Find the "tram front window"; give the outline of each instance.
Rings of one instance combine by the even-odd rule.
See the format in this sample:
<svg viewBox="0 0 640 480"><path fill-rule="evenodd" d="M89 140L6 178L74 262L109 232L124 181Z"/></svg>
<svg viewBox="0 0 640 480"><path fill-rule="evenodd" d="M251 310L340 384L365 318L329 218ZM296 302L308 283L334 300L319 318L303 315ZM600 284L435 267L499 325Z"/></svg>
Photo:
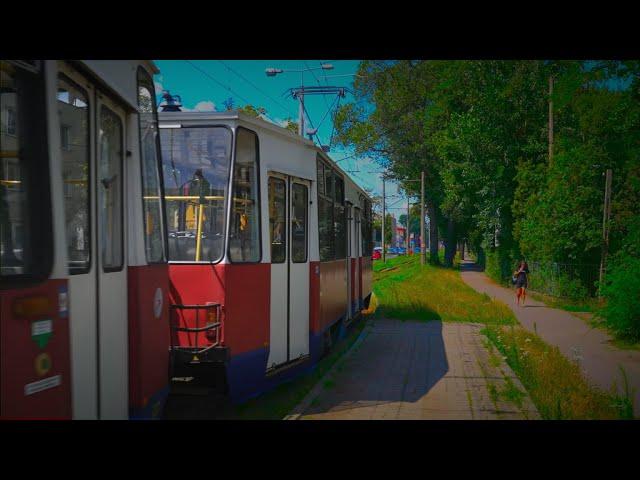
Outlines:
<svg viewBox="0 0 640 480"><path fill-rule="evenodd" d="M180 262L217 262L223 257L224 233L226 219L226 205L232 135L230 130L224 127L161 128L161 143L169 244L169 260Z"/></svg>
<svg viewBox="0 0 640 480"><path fill-rule="evenodd" d="M13 62L0 60L0 277L33 276L38 277L47 275L51 266L50 207L46 200L49 196L45 113L44 84L39 62L29 61Z"/></svg>
<svg viewBox="0 0 640 480"><path fill-rule="evenodd" d="M143 195L145 247L147 260L150 263L160 263L166 261L166 246L164 240L162 206L160 199L161 187L159 172L159 163L157 129L157 116L154 87L151 78L147 72L139 68L138 73L138 94L139 126Z"/></svg>

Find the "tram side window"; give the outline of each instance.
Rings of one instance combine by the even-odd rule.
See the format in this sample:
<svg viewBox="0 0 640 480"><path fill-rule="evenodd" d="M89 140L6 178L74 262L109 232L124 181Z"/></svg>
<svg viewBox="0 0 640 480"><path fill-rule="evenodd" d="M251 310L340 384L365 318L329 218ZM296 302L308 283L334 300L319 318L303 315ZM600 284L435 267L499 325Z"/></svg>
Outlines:
<svg viewBox="0 0 640 480"><path fill-rule="evenodd" d="M292 183L292 204L291 227L291 252L292 261L298 263L304 263L307 259L307 222L308 200L308 190L306 186L296 183Z"/></svg>
<svg viewBox="0 0 640 480"><path fill-rule="evenodd" d="M286 258L286 244L287 240L286 221L286 186L285 181L279 178L271 177L269 180L269 215L270 223L269 227L271 248L271 263L283 263Z"/></svg>
<svg viewBox="0 0 640 480"><path fill-rule="evenodd" d="M102 106L100 110L99 128L100 134L98 149L98 218L101 250L102 266L104 271L120 270L123 265L123 177L123 128L121 118L107 107Z"/></svg>
<svg viewBox="0 0 640 480"><path fill-rule="evenodd" d="M236 135L236 156L234 164L231 218L229 237L229 257L232 262L259 262L261 258L260 237L258 175L258 139L256 134L243 128L238 128Z"/></svg>
<svg viewBox="0 0 640 480"><path fill-rule="evenodd" d="M160 180L157 117L154 88L151 78L141 67L138 71L138 99L139 121L139 135L141 162L144 221L144 231L146 258L148 263L160 263L166 260L161 197L161 185Z"/></svg>
<svg viewBox="0 0 640 480"><path fill-rule="evenodd" d="M363 207L361 228L362 232L362 255L366 257L371 255L372 251L373 244L372 239L372 228L371 207L371 203L365 199Z"/></svg>
<svg viewBox="0 0 640 480"><path fill-rule="evenodd" d="M347 238L346 231L346 219L344 203L344 181L334 173L334 193L335 197L334 206L334 221L335 243L335 259L342 259L346 258L347 248L346 242Z"/></svg>
<svg viewBox="0 0 640 480"><path fill-rule="evenodd" d="M65 222L69 268L70 274L86 273L90 267L91 255L90 200L90 186L89 175L90 163L89 102L86 92L80 88L66 77L62 75L58 78L57 100L57 109L60 122L62 167L64 188Z"/></svg>
<svg viewBox="0 0 640 480"><path fill-rule="evenodd" d="M324 197L318 196L318 203L319 237L319 245L320 261L329 261L334 260L335 256L334 247L334 224L333 219L334 211L332 202Z"/></svg>
<svg viewBox="0 0 640 480"><path fill-rule="evenodd" d="M318 194L320 195L324 195L325 193L325 186L324 165L322 161L321 161L319 157L317 159L317 186Z"/></svg>
<svg viewBox="0 0 640 480"><path fill-rule="evenodd" d="M180 262L217 262L222 258L224 241L224 231L226 220L226 203L232 135L230 129L223 127L214 127L194 128L173 128L160 130L161 141L169 251L169 260Z"/></svg>
<svg viewBox="0 0 640 480"><path fill-rule="evenodd" d="M332 171L330 167L326 165L324 165L325 186L325 190L324 194L329 198L333 199L334 193L333 182L334 176Z"/></svg>
<svg viewBox="0 0 640 480"><path fill-rule="evenodd" d="M52 249L48 167L44 79L38 62L15 62L0 60L0 277L9 277L7 286L15 286L12 279L20 275L46 276L50 272Z"/></svg>

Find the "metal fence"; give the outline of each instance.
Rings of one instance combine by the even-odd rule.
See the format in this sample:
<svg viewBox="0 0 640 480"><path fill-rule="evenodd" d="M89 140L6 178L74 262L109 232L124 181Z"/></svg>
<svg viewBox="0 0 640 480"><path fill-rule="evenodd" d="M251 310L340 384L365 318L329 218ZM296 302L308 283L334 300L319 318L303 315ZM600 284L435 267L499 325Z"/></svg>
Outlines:
<svg viewBox="0 0 640 480"><path fill-rule="evenodd" d="M553 296L577 299L596 296L597 292L597 282L599 278L599 264L593 264L565 263L551 262L541 262L533 261L528 263L530 272L529 277L529 289Z"/></svg>

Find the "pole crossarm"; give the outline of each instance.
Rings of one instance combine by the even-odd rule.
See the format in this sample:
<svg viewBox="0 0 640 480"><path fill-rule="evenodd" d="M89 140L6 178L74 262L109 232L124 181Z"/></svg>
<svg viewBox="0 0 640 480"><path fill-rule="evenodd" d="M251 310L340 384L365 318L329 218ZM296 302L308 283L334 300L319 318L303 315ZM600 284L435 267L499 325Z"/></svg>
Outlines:
<svg viewBox="0 0 640 480"><path fill-rule="evenodd" d="M296 98L300 95L317 95L336 94L340 97L344 98L346 95L346 93L353 93L345 87L329 86L301 86L288 89L287 92L292 98Z"/></svg>

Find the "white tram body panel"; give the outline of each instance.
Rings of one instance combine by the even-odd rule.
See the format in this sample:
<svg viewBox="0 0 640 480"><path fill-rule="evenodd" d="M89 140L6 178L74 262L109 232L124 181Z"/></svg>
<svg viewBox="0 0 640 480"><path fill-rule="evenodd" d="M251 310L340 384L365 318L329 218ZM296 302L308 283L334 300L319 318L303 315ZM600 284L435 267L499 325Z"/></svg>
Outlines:
<svg viewBox="0 0 640 480"><path fill-rule="evenodd" d="M54 337L68 331L67 344L49 352L44 341L39 358L54 358L44 363L59 372L43 391L27 396L35 408L17 406L14 399L8 400L17 385L3 385L3 415L36 415L49 410L54 417L81 419L127 419L152 399L162 402L163 394L150 394L148 389L167 389L166 369L163 365L150 366L140 357L167 359L168 337L157 341L154 336L168 335L168 308L160 309L158 330L140 344L139 335L148 313L137 304L147 302L148 290L161 290L161 296L167 296L166 254L159 258L166 273L148 281L149 270L159 271L145 256L146 244L164 245L161 184L157 184L154 224L145 223L154 207L142 199L143 171L159 170L159 149L151 146L158 145L157 120L153 120L155 101L152 76L159 71L151 61L127 60L102 60L68 61L45 60L38 63L44 87L45 119L21 118L22 135L39 120L47 124L46 153L36 161L48 160L50 198L38 199L51 215L51 239L41 239L42 244L53 244L51 268L45 278L30 283L32 295L45 295L53 281L58 281L60 318L48 318ZM13 295L21 295L22 289L0 292L3 310L8 307ZM16 71L11 63L2 61L3 74ZM38 107L23 99L23 111ZM55 412L40 406L48 403L57 405ZM142 149L138 138L143 138L148 149ZM26 181L26 196L33 195ZM17 163L25 161L18 150ZM148 310L153 313L153 296ZM151 344L155 345L153 354L148 350ZM36 242L29 247L41 248ZM140 112L147 113L143 121Z"/></svg>

